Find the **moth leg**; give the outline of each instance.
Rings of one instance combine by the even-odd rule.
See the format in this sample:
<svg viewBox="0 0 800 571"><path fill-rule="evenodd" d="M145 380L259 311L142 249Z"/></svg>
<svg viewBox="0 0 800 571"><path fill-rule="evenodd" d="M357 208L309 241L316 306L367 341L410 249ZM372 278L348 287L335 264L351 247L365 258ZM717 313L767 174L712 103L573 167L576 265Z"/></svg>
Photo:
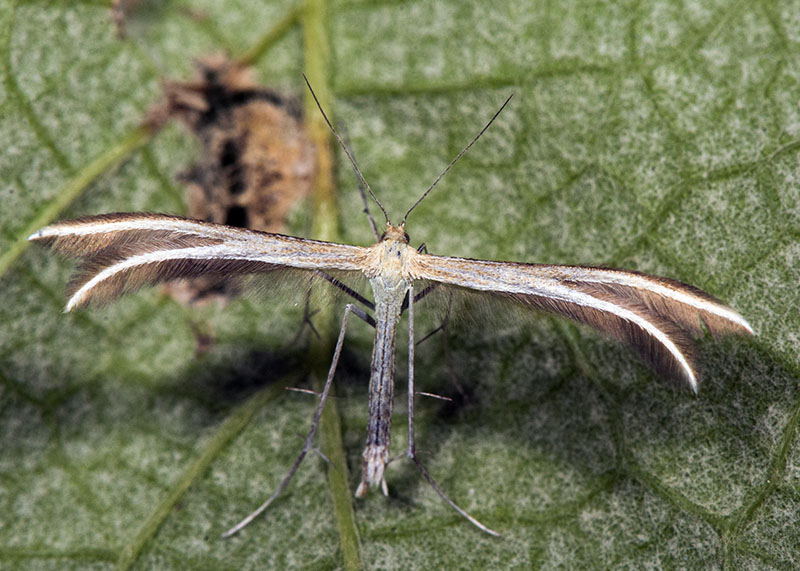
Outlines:
<svg viewBox="0 0 800 571"><path fill-rule="evenodd" d="M446 334L452 308L452 297L449 297L445 315L440 324L440 325L430 331L415 343L418 345L421 344L440 331L445 333L445 350L447 350ZM429 292L431 288L426 288L420 295L415 297L414 302L417 303L421 297L422 293Z"/></svg>
<svg viewBox="0 0 800 571"><path fill-rule="evenodd" d="M287 474L274 492L263 504L237 524L224 533L222 537L227 538L237 533L267 509L271 504L285 489L299 468L309 450L313 450L313 440L319 425L323 409L329 395L334 375L342 350L348 319L351 312L359 316L366 315L363 311L352 304L347 304L343 315L341 327L332 360L322 393L320 396L319 403L315 411L309 432L304 442L302 450Z"/></svg>
<svg viewBox="0 0 800 571"><path fill-rule="evenodd" d="M439 326L433 329L426 334L419 340L415 342L415 345L420 345L439 332L443 332L442 341L446 367L452 383L462 396L466 396L466 392L462 386L454 369L450 353L449 342L447 332L452 309L452 295L449 295L445 314ZM415 303L432 290L431 286L424 288L421 293L416 295L414 299ZM453 400L443 396L422 392L416 394L438 398L445 400Z"/></svg>
<svg viewBox="0 0 800 571"><path fill-rule="evenodd" d="M288 346L294 345L300 338L306 325L309 327L313 335L320 340L320 335L313 323L311 319L319 310L311 310L310 306L311 298L311 282L305 296L305 306L304 310L303 323L297 333L288 344ZM319 277L321 277L336 287L371 309L374 309L374 305L365 298L334 277L320 270L313 272ZM373 327L375 326L374 320L364 312L355 307L353 312Z"/></svg>
<svg viewBox="0 0 800 571"><path fill-rule="evenodd" d="M362 309L357 306L350 304L352 313L361 319L366 323L375 329L376 323L373 317L368 314Z"/></svg>
<svg viewBox="0 0 800 571"><path fill-rule="evenodd" d="M358 183L359 192L361 197L363 207L362 212L366 215L376 242L380 241L381 235L374 219L369 209L369 202L364 185L355 166L353 165L354 172ZM350 149L350 153L354 155L352 149L346 124L339 122L339 127L341 134L343 144Z"/></svg>
<svg viewBox="0 0 800 571"><path fill-rule="evenodd" d="M319 312L319 309L312 310L310 305L311 301L311 294L310 290L306 293L306 297L304 307L303 324L308 326L311 331L317 339L322 339L318 331L314 325L312 321L312 317ZM300 330L297 336L299 337L302 332L302 325Z"/></svg>
<svg viewBox="0 0 800 571"><path fill-rule="evenodd" d="M409 290L409 299L413 301L408 306L409 336L408 347L408 442L407 455L416 465L436 493L452 508L463 517L481 530L493 536L499 536L500 534L489 528L458 506L438 485L427 471L416 454L414 423L414 398L415 394L414 375L414 351L415 347L414 332L414 297L412 284Z"/></svg>
<svg viewBox="0 0 800 571"><path fill-rule="evenodd" d="M422 291L414 296L414 303L417 303L423 299L428 295L434 291L440 284L436 283L431 283L425 287ZM413 295L410 291L403 302L401 308L401 312L405 312L408 308L409 302L409 296Z"/></svg>
<svg viewBox="0 0 800 571"><path fill-rule="evenodd" d="M315 270L314 274L324 279L366 307L371 310L375 309L374 304L357 292L336 278L320 270Z"/></svg>
<svg viewBox="0 0 800 571"><path fill-rule="evenodd" d="M286 347L291 347L298 343L302 336L306 326L310 329L311 333L318 339L322 338L313 323L312 318L319 311L318 309L312 310L310 305L311 301L311 292L309 288L305 295L304 309L302 322L297 332L291 340L287 343Z"/></svg>

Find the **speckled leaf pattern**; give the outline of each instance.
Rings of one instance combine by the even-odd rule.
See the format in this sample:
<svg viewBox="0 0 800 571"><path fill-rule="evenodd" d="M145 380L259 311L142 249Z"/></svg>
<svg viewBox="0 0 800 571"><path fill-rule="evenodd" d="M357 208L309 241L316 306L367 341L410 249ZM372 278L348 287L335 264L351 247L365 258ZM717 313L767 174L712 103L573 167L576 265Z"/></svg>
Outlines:
<svg viewBox="0 0 800 571"><path fill-rule="evenodd" d="M480 319L459 319L416 349L419 387L455 400L418 399L418 449L432 474L457 503L504 536L498 539L481 534L442 502L407 461L389 465L390 496L355 501L361 559L367 568L797 568L800 564L800 442L800 358L800 162L800 1L757 1L361 1L329 2L316 42L307 42L300 16L255 62L259 81L302 97L304 59L326 41L332 116L343 126L365 176L396 220L512 92L512 105L407 221L413 245L425 242L429 252L478 258L627 267L692 283L733 305L758 333L753 339L701 340L704 381L698 396L660 384L632 353L581 328L550 318L526 318L501 306L473 307ZM0 13L0 567L6 569L187 569L342 568L345 564L322 457L310 457L285 495L259 520L229 541L218 535L267 498L298 453L313 410L314 396L283 390L304 383L308 332L303 330L303 301L262 291L222 307L186 308L152 288L105 308L63 314L63 290L72 265L24 242L31 225L48 213L58 218L114 211L184 211L177 173L193 162L200 145L178 125L171 125L72 195L64 195L98 158L126 141L159 95L160 78L190 78L192 58L213 52L243 53L294 8L293 2L131 2L126 38L120 39L104 3L1 2ZM335 390L354 490L364 433L372 331L357 320L351 326ZM350 167L337 149L337 183L343 241L368 245L370 236ZM421 302L418 336L439 323L442 313ZM292 213L291 232L309 235L309 203ZM398 400L393 450L404 447L404 406ZM397 393L403 399L405 350L401 349Z"/></svg>

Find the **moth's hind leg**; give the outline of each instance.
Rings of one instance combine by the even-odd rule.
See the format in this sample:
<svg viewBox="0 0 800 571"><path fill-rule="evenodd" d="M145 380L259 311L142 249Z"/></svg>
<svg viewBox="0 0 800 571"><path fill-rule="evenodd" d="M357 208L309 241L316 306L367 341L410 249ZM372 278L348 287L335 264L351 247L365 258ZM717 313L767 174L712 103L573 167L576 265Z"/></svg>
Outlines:
<svg viewBox="0 0 800 571"><path fill-rule="evenodd" d="M414 335L414 304L417 298L414 294L413 284L409 290L408 299L412 301L408 305L409 338L408 345L408 445L406 454L415 464L436 493L452 508L471 523L483 531L491 535L499 536L500 534L489 528L458 506L438 485L426 469L416 454L415 436L414 413L415 382L414 375L414 351L416 345Z"/></svg>
<svg viewBox="0 0 800 571"><path fill-rule="evenodd" d="M329 394L334 376L342 350L349 314L353 313L366 321L367 316L365 312L352 304L347 304L342 319L342 323L329 370L322 393L319 397L319 403L314 414L309 432L304 442L303 448L292 466L273 494L260 506L236 525L221 535L225 538L230 537L242 529L267 509L276 498L284 491L299 468L308 452L313 449L313 440L321 420L322 413Z"/></svg>

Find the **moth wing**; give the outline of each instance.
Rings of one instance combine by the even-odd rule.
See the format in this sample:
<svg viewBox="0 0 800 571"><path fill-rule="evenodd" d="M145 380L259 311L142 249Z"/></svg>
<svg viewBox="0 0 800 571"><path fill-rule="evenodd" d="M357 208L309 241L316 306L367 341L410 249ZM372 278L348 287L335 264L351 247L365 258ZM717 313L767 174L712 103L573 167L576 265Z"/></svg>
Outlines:
<svg viewBox="0 0 800 571"><path fill-rule="evenodd" d="M58 223L41 229L28 238L33 241L43 243L62 253L81 259L82 263L68 286L67 311L93 303L105 303L123 294L145 286L181 278L190 278L207 275L235 276L281 272L331 272L339 276L360 275L367 248L306 239L232 227L167 215L118 213L89 217Z"/></svg>
<svg viewBox="0 0 800 571"><path fill-rule="evenodd" d="M681 379L697 392L698 381L693 339L706 329L715 335L735 333L753 334L752 328L737 312L703 291L678 281L630 271L588 267L497 262L421 254L415 258L414 277L426 281L443 284L474 292L481 292L507 299L533 309L561 316L592 327L631 346L658 374L669 379Z"/></svg>

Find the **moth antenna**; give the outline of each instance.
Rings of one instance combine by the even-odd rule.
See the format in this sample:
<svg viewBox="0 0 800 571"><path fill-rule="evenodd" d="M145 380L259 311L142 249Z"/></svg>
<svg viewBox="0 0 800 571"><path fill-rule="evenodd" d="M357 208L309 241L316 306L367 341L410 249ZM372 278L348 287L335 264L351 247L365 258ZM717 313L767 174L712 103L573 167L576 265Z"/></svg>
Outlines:
<svg viewBox="0 0 800 571"><path fill-rule="evenodd" d="M352 154L330 121L322 107L307 77L303 73L303 77L314 100L326 123L341 146L346 154L350 162L360 181L364 186L372 198L381 210L384 215L387 224L391 224L386 211L365 179L356 162Z"/></svg>
<svg viewBox="0 0 800 571"><path fill-rule="evenodd" d="M374 218L371 213L369 209L367 196L364 190L364 187L359 180L359 192L364 206L363 213L366 214L367 218L376 241L380 241L381 234L378 229Z"/></svg>
<svg viewBox="0 0 800 571"><path fill-rule="evenodd" d="M369 209L368 202L368 198L363 184L359 179L358 183L359 193L364 207L363 212L367 217L372 231L376 241L380 241L381 235L374 219ZM350 143L348 132L345 126L341 126L343 138L348 146Z"/></svg>
<svg viewBox="0 0 800 571"><path fill-rule="evenodd" d="M474 138L449 164L439 175L430 186L411 207L404 216L400 225L401 227L405 225L408 216L426 197L436 185L445 175L450 169L473 145L484 133L491 125L511 100L513 96L512 93L503 104L478 134Z"/></svg>

